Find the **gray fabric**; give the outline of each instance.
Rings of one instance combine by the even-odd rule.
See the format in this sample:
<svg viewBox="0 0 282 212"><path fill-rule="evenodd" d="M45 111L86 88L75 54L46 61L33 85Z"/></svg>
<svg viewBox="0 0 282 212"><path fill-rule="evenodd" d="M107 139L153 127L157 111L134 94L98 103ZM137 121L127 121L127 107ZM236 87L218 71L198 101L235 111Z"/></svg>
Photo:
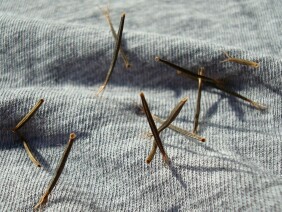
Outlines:
<svg viewBox="0 0 282 212"><path fill-rule="evenodd" d="M31 211L45 190L64 149L70 132L75 132L77 137L63 173L46 206L45 211L264 211L282 211L281 131L282 61L281 25L282 21L281 1L176 1L110 1L111 16L117 31L121 12L126 11L123 46L132 64L132 69L126 71L120 58L102 98L94 95L105 78L112 56L115 42L98 6L104 6L108 2L80 1L30 1L11 1L0 2L0 27L1 31L0 48L1 93L0 100L1 126L0 159L0 211ZM197 83L175 75L175 70L153 61L156 54L196 72L199 66L206 66L206 75L216 78L225 78L234 90L256 101L266 104L269 109L265 112L258 111L249 105L212 88L204 86L199 133L207 138L207 143L200 143L167 129L160 135L173 164L170 169L163 165L159 151L150 166L145 164L145 159L151 148L151 141L144 136L150 128L144 116L138 116L134 108L135 102L140 102L139 91L144 92L153 113L165 118L176 103L185 96L190 97L175 123L186 129L192 130L197 90ZM21 129L45 169L35 168L28 158L22 145L14 135L4 129L13 127L41 97L46 100L33 118ZM261 67L257 69L229 63L219 64L224 59L223 50L234 56L260 62Z"/></svg>

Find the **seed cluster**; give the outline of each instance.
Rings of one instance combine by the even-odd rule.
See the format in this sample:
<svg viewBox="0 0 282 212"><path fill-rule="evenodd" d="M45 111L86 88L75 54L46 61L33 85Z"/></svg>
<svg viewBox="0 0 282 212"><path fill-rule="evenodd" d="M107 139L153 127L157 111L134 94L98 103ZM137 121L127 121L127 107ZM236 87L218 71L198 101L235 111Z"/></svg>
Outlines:
<svg viewBox="0 0 282 212"><path fill-rule="evenodd" d="M166 120L162 119L156 115L152 114L150 110L144 93L142 91L140 94L142 105L138 107L142 110L142 114L145 114L150 127L151 131L148 135L149 139L153 137L152 147L149 154L146 159L146 163L149 164L153 159L156 153L157 149L159 149L161 153L163 161L166 165L170 165L171 163L162 141L161 142L160 133L167 128L169 128L189 138L195 139L201 142L205 142L207 139L197 134L199 125L199 121L201 106L202 87L205 85L213 87L249 103L257 109L262 110L267 108L263 105L258 103L236 92L226 88L223 84L214 79L205 76L204 72L205 68L203 66L199 69L197 74L193 72L168 61L157 56L155 57L155 61L165 64L175 69L177 73L198 82L198 94L195 113L193 130L191 132L171 124L178 116L188 99L189 98L183 98L171 111ZM111 63L104 82L98 90L97 95L98 95L104 91L109 81L114 69L119 52L123 60L126 68L130 68L131 65L124 51L121 47L123 30L125 19L125 14L123 13L121 17L118 33L115 31L109 15L109 9L103 10L102 11L109 25L116 43ZM48 197L54 188L63 170L74 141L76 137L75 133L71 133L64 152L58 165L54 175L49 184L45 192L33 209L40 209L48 202ZM20 138L31 161L38 167L42 167L42 166L35 156L30 147L27 140L21 132L19 131L31 118L44 102L41 98L26 116L11 130L14 133ZM254 68L258 68L259 64L255 62L237 58L231 57L225 52L224 53L227 58L223 62L232 62L248 66ZM157 129L156 122L161 124Z"/></svg>

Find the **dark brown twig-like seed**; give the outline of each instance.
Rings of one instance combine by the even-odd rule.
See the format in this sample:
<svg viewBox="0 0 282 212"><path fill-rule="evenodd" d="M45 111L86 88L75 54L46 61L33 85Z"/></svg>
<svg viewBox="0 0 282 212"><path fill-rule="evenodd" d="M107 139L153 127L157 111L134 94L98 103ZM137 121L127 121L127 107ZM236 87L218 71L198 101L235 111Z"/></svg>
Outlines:
<svg viewBox="0 0 282 212"><path fill-rule="evenodd" d="M107 84L108 83L113 71L118 55L119 50L121 45L122 35L124 23L125 17L125 13L123 13L121 17L119 29L118 34L118 41L116 42L116 46L114 52L112 61L109 69L105 80L104 83L100 87L96 95L99 95L105 88Z"/></svg>
<svg viewBox="0 0 282 212"><path fill-rule="evenodd" d="M186 74L186 76L190 78L190 79L197 80L200 78L203 81L208 85L218 89L227 93L243 100L250 103L253 106L257 109L262 110L266 109L267 107L263 105L253 101L233 91L231 91L228 89L227 89L214 79L196 74L190 71L179 66L168 61L162 59L158 57L157 56L154 60L159 61L173 68Z"/></svg>
<svg viewBox="0 0 282 212"><path fill-rule="evenodd" d="M251 61L242 59L236 58L229 56L227 52L224 52L224 53L227 58L228 59L224 59L226 60L219 62L221 63L228 62L232 62L248 66L255 68L258 68L260 66L259 63L258 63Z"/></svg>
<svg viewBox="0 0 282 212"><path fill-rule="evenodd" d="M234 96L243 100L250 103L252 106L259 110L263 110L267 109L267 106L264 105L254 101L248 98L228 89L227 89L221 85L219 84L215 84L217 85L212 86L222 91L224 91L224 92Z"/></svg>
<svg viewBox="0 0 282 212"><path fill-rule="evenodd" d="M188 97L184 98L174 107L174 108L170 113L168 117L161 125L158 129L158 133L160 133L165 129L173 122L180 112L182 108L188 99ZM154 118L154 116L152 113L152 117ZM151 133L150 136L153 136Z"/></svg>
<svg viewBox="0 0 282 212"><path fill-rule="evenodd" d="M25 149L30 159L34 164L34 165L38 167L42 167L42 166L35 156L31 150L31 149L25 137L18 131L12 131L16 134L17 134L23 143Z"/></svg>
<svg viewBox="0 0 282 212"><path fill-rule="evenodd" d="M109 7L107 7L104 9L101 8L101 10L106 19L106 21L107 21L109 25L113 36L116 42L118 42L118 36L114 28L111 20L110 15ZM128 58L125 53L122 47L120 45L120 47L119 51L124 62L125 66L126 69L127 67L127 69L131 67L130 62L129 64Z"/></svg>
<svg viewBox="0 0 282 212"><path fill-rule="evenodd" d="M20 133L17 131L22 127L23 127L26 122L31 118L43 103L45 101L42 99L40 99L36 104L24 117L16 126L15 128L11 129L11 131L18 135L21 140L23 143L25 149L30 159L37 167L41 167L41 165L31 150L30 146L29 146L27 141L24 136Z"/></svg>
<svg viewBox="0 0 282 212"><path fill-rule="evenodd" d="M202 142L205 142L206 140L207 139L198 135L183 129L172 124L169 124L168 128L169 128L189 138L192 138ZM165 120L162 119L156 115L152 114L153 119L157 122L161 124L161 125L164 124ZM144 110L143 106L138 106L138 111L139 109L140 113L145 113ZM152 136L151 132L148 136Z"/></svg>
<svg viewBox="0 0 282 212"><path fill-rule="evenodd" d="M18 130L32 117L42 104L45 101L42 99L40 99L36 104L22 120L17 124L15 128L12 129L13 131L17 131Z"/></svg>
<svg viewBox="0 0 282 212"><path fill-rule="evenodd" d="M169 116L166 120L166 121L162 123L160 127L158 129L158 133L160 133L166 128L173 122L180 112L182 108L188 99L189 98L183 98L175 107L171 112ZM152 148L146 160L147 163L150 163L154 156L156 152L157 146L156 142L154 140L152 147ZM152 116L153 118L153 115Z"/></svg>
<svg viewBox="0 0 282 212"><path fill-rule="evenodd" d="M69 140L63 154L61 159L56 169L55 174L51 181L50 182L46 191L40 199L38 203L36 204L34 208L35 210L39 208L47 203L49 194L51 193L57 182L63 170L69 154L72 147L74 141L76 137L75 133L71 133L69 139Z"/></svg>
<svg viewBox="0 0 282 212"><path fill-rule="evenodd" d="M141 92L140 95L142 102L143 107L152 132L156 143L159 148L161 153L162 153L163 159L163 161L167 164L169 164L169 158L166 153L163 146L160 138L159 135L158 131L149 108L143 92Z"/></svg>
<svg viewBox="0 0 282 212"><path fill-rule="evenodd" d="M202 80L200 77L198 80L198 92L197 101L196 110L195 114L194 121L193 133L197 133L198 125L199 121L199 117L201 105L200 106L201 102L201 98L202 86ZM202 66L198 71L199 76L200 75L203 75L204 69Z"/></svg>
<svg viewBox="0 0 282 212"><path fill-rule="evenodd" d="M198 80L200 77L203 81L212 83L216 84L217 82L217 81L211 78L203 76L196 74L189 70L183 68L177 65L166 60L162 59L161 58L157 56L156 58L155 56L155 61L164 63L165 64L179 71L186 73L191 79L199 81Z"/></svg>
<svg viewBox="0 0 282 212"><path fill-rule="evenodd" d="M193 133L176 126L172 124L171 124L167 127L189 138L192 138L202 142L205 142L206 140L205 138ZM155 115L152 115L153 119L157 122L161 124L162 124L166 121L164 120L159 117Z"/></svg>
<svg viewBox="0 0 282 212"><path fill-rule="evenodd" d="M162 125L161 123L161 125L158 129L158 133L162 132L165 128L166 128L173 122L180 112L182 108L188 99L187 97L185 98L183 98L175 107L171 112L168 117Z"/></svg>

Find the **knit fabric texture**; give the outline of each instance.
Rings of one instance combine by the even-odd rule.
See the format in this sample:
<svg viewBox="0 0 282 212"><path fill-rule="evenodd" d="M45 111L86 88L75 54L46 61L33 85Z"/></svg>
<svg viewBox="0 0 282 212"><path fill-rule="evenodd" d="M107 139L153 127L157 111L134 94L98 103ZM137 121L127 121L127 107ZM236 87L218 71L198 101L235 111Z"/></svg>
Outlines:
<svg viewBox="0 0 282 212"><path fill-rule="evenodd" d="M120 1L30 0L10 0L0 2L0 84L1 88L0 99L0 211L31 211L44 192L55 171L71 132L75 132L77 136L62 174L43 211L282 211L282 205L282 97L282 9L282 0L264 0L166 1L124 0ZM139 113L136 105L141 103L139 93L143 90L152 113L165 119L176 104L184 97L189 98L173 124L188 130L192 130L197 97L198 83L177 74L175 70L154 60L156 55L197 73L199 67L205 67L205 76L221 80L231 89L268 107L266 111L259 111L249 104L223 92L203 84L199 130L199 134L208 140L204 143L186 137L169 129L164 130L160 136L171 162L171 167L164 166L159 150L149 166L145 162L153 142L146 135L150 128L145 116ZM105 79L113 54L116 42L100 9L108 4L114 28L118 31L121 12L126 14L122 45L132 67L126 70L123 61L119 56L109 83L101 96L94 96ZM20 139L7 129L13 128L35 104L42 97L45 101L37 112L20 130L29 142L30 146L44 168L38 168L30 161ZM230 62L221 63L225 58L224 51L234 57L259 62L260 68L254 68Z"/></svg>

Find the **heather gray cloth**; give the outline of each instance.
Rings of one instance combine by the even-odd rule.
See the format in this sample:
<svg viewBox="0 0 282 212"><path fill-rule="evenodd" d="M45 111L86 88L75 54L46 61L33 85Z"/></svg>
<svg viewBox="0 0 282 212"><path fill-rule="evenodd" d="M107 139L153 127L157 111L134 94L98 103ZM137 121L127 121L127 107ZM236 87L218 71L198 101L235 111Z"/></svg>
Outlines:
<svg viewBox="0 0 282 212"><path fill-rule="evenodd" d="M53 191L45 208L48 211L282 211L282 185L281 168L282 150L281 132L282 44L282 5L281 1L222 1L147 1L143 0L110 2L111 16L117 31L121 12L127 12L122 44L132 64L131 70L125 70L122 59L118 59L113 75L102 97L94 96L104 79L111 61L115 43L108 26L98 7L106 5L106 2L60 0L56 1L18 1L12 0L0 2L0 27L1 31L0 48L0 84L1 88L0 105L1 122L0 163L0 211L31 211L47 187L62 154L70 132L75 132L77 136L65 168L57 185ZM143 135L150 129L145 117L137 114L134 102L140 102L139 91L144 92L153 113L165 118L182 97L190 97L174 124L192 130L197 92L197 83L176 75L173 69L154 61L156 54L196 72L199 66L206 67L205 75L215 78L223 78L232 89L268 106L267 112L260 112L242 101L207 86L203 90L199 133L207 138L207 143L200 143L167 129L160 135L172 163L171 169L164 166L159 151L149 167L144 161L151 148L151 141ZM13 127L41 97L46 101L36 114L21 130L44 168L36 168L29 159L19 139L4 129ZM227 51L233 56L261 62L261 67L256 69L236 64L218 62L225 59L222 51Z"/></svg>

